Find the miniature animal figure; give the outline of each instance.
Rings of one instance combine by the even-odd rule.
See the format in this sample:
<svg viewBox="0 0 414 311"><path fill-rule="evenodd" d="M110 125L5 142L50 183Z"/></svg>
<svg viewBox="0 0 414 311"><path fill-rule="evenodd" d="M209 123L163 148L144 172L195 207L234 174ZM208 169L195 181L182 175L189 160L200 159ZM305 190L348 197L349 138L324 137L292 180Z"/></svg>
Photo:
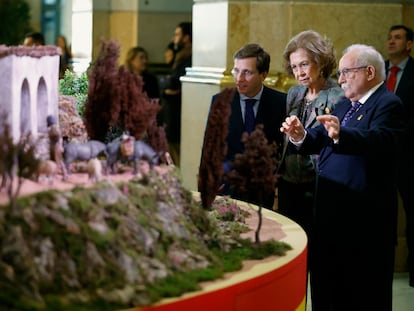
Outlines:
<svg viewBox="0 0 414 311"><path fill-rule="evenodd" d="M100 141L96 140L90 140L84 143L74 142L70 142L64 145L64 151L63 156L64 162L68 172L70 173L70 165L73 161L78 160L83 161L87 161L91 159L96 158L101 155L106 156L106 144Z"/></svg>
<svg viewBox="0 0 414 311"><path fill-rule="evenodd" d="M38 168L36 172L36 178L37 182L40 182L40 176L44 176L51 186L54 182L55 178L57 174L58 168L56 162L51 160L41 160L39 164Z"/></svg>
<svg viewBox="0 0 414 311"><path fill-rule="evenodd" d="M106 171L108 174L108 169L111 169L112 173L116 173L117 171L116 163L121 160L134 161L134 169L133 173L136 174L138 173L139 165L140 160L145 160L149 163L151 168L159 163L159 160L163 153L164 152L155 152L153 148L145 142L140 140L136 140L132 138L133 146L132 152L129 144L131 143L131 136L123 136L118 138L107 144L107 164ZM121 146L124 140L126 144L121 149Z"/></svg>
<svg viewBox="0 0 414 311"><path fill-rule="evenodd" d="M93 183L98 182L101 180L102 176L102 165L100 160L96 158L94 158L89 160L87 166L88 180Z"/></svg>

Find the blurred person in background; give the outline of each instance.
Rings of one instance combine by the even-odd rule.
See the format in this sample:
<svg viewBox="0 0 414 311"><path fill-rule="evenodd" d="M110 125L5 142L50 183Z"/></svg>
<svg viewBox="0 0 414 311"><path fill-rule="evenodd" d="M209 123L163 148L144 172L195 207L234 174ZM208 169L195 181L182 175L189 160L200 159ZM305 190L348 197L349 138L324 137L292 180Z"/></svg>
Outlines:
<svg viewBox="0 0 414 311"><path fill-rule="evenodd" d="M27 33L24 37L23 45L28 47L37 46L41 46L45 45L45 39L42 33L40 32L29 32L31 33Z"/></svg>
<svg viewBox="0 0 414 311"><path fill-rule="evenodd" d="M130 72L135 74L141 78L143 82L143 92L145 92L149 98L159 98L160 96L158 81L157 77L148 71L148 60L149 60L147 51L141 46L137 46L129 49L126 57L125 64L126 67Z"/></svg>
<svg viewBox="0 0 414 311"><path fill-rule="evenodd" d="M66 37L62 35L61 35L56 38L56 46L58 46L61 50L60 60L59 69L59 79L63 78L66 71L67 70L72 70L72 55L71 50L67 43Z"/></svg>

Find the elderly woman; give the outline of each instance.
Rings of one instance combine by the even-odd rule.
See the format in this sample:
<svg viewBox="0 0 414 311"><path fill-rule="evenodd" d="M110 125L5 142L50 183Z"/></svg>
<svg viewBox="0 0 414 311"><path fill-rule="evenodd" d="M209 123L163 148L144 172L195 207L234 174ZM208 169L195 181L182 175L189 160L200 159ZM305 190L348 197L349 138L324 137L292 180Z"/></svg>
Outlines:
<svg viewBox="0 0 414 311"><path fill-rule="evenodd" d="M288 89L287 102L287 115L297 115L305 127L314 127L319 124L315 117L324 114L329 114L334 108L337 101L344 96L343 90L331 76L337 65L335 51L329 40L313 30L306 30L293 37L286 46L283 55L287 72L297 80L298 84ZM278 181L278 211L295 221L302 226L310 239L312 210L316 175L315 167L316 163L316 155L306 155L290 154L285 145L279 171L280 177Z"/></svg>

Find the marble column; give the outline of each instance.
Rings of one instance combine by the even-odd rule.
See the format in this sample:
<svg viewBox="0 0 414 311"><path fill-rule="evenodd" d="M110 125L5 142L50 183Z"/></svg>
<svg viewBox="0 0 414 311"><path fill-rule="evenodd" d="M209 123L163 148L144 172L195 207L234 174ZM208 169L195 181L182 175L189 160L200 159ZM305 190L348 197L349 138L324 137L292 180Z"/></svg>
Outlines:
<svg viewBox="0 0 414 311"><path fill-rule="evenodd" d="M107 40L116 40L120 45L120 51L119 64L123 64L128 50L129 48L137 45L138 39L138 1L120 0L108 0L104 1L98 0L93 0L93 42L92 59L95 59L99 53L102 39Z"/></svg>

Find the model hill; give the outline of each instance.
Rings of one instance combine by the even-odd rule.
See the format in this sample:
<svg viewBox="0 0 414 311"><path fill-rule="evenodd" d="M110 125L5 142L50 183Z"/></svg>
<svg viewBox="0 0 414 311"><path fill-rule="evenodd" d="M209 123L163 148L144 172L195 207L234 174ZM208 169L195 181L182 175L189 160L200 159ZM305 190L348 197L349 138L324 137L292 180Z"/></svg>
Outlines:
<svg viewBox="0 0 414 311"><path fill-rule="evenodd" d="M170 168L163 173L155 169L142 178L116 183L106 180L89 187L76 187L67 191L49 190L19 198L14 206L6 204L0 207L0 305L6 310L113 310L150 305L164 297L178 296L183 292L196 290L200 281L220 278L227 269L223 253L230 255L233 251L250 250L248 257L259 254L258 247L248 239L240 239L240 232L249 230L243 223L243 216L239 209L220 212L223 217L218 217L217 210L206 211L190 192L181 186L178 170ZM290 247L284 243L272 241L260 244L269 250L265 256L272 254L283 255ZM231 270L240 269L243 256L235 260L236 264Z"/></svg>

